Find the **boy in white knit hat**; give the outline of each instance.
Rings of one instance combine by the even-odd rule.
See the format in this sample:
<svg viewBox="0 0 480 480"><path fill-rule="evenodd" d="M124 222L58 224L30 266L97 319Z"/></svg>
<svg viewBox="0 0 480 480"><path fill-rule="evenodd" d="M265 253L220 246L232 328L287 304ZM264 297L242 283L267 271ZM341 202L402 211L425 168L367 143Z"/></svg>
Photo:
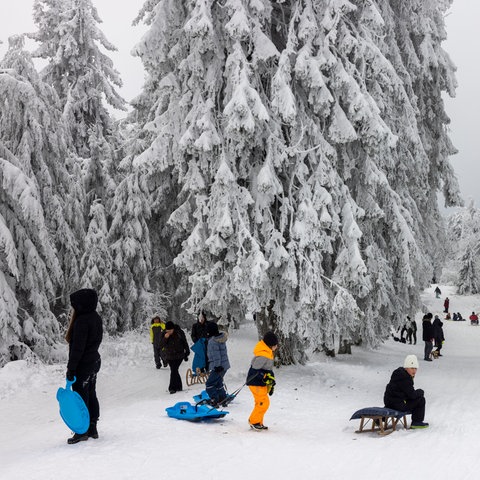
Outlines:
<svg viewBox="0 0 480 480"><path fill-rule="evenodd" d="M408 411L412 413L412 419L411 428L426 428L430 425L424 421L425 411L425 399L423 389L414 389L414 378L418 368L418 358L414 355L407 355L405 359L403 367L399 367L392 373L390 381L387 385L384 396L384 401L385 407L405 412Z"/></svg>

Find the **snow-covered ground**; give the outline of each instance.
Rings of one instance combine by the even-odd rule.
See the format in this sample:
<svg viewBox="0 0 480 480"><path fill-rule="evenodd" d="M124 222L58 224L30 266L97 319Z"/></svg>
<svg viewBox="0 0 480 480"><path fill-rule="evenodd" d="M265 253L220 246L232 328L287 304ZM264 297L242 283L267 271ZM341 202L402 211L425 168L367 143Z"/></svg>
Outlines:
<svg viewBox="0 0 480 480"><path fill-rule="evenodd" d="M168 369L155 370L147 331L143 337L133 333L120 340L107 339L102 346L103 366L98 379L101 419L98 426L100 439L67 446L66 439L71 434L60 418L55 397L57 388L64 385L65 364L48 366L20 361L10 363L0 370L0 478L8 480L85 479L168 479L183 480L265 478L290 479L333 479L365 478L458 480L479 478L478 430L479 424L477 406L480 390L480 327L472 327L469 322L444 321L445 341L442 358L430 363L422 361L421 312L415 317L419 328L417 345L402 344L391 340L375 351L355 347L352 354L330 359L320 355L305 366L283 367L276 371L277 386L265 419L268 431L256 432L249 429L247 421L253 402L247 386L227 409L230 413L222 419L203 423L193 423L168 418L164 409L178 401L188 401L203 388L194 385L175 395L168 394ZM401 429L385 437L372 433L355 434L359 421L348 421L353 412L363 407L382 406L383 391L392 371L403 364L404 356L411 353L417 354L420 362L415 384L426 391L428 429L418 431ZM231 391L243 384L257 335L251 324L231 333L228 345L232 367L226 375L226 382ZM471 311L480 309L480 296L460 297L451 288L441 286L442 298L436 299L432 289L424 294L425 305L432 313L442 315L444 296L450 297L451 311L459 311L467 318ZM184 362L181 372L183 376L187 366Z"/></svg>

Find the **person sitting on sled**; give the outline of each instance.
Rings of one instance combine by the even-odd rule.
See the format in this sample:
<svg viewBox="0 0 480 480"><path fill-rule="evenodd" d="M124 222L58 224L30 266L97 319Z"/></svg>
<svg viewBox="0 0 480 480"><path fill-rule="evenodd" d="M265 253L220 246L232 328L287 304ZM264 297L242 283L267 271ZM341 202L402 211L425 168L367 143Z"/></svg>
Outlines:
<svg viewBox="0 0 480 480"><path fill-rule="evenodd" d="M472 313L469 318L471 322L471 325L477 325L479 324L479 320L478 317L475 312L472 312Z"/></svg>
<svg viewBox="0 0 480 480"><path fill-rule="evenodd" d="M226 343L229 335L225 332L220 332L216 323L212 322L208 322L207 329L208 340L207 351L208 362L210 373L206 383L206 391L210 399L211 405L217 405L227 398L227 394L223 382L226 371L230 368Z"/></svg>
<svg viewBox="0 0 480 480"><path fill-rule="evenodd" d="M412 419L411 428L426 428L430 425L424 421L426 403L423 389L414 389L414 378L419 365L416 355L407 355L405 359L403 367L398 368L392 373L390 381L387 385L384 395L384 403L385 407L404 412L408 411L412 413Z"/></svg>
<svg viewBox="0 0 480 480"><path fill-rule="evenodd" d="M269 429L263 422L265 414L269 407L270 403L269 397L273 394L275 383L275 379L273 371L274 361L274 353L278 346L278 338L273 332L269 331L264 336L254 347L254 354L249 371L248 370L246 385L248 385L253 395L255 403L254 408L249 417L249 423L252 429L260 431Z"/></svg>

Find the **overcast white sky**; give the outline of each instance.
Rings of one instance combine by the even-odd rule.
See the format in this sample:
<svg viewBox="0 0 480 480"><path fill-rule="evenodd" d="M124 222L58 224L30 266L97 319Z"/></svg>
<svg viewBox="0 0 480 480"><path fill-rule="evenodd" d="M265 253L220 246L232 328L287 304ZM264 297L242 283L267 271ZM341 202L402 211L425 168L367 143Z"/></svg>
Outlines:
<svg viewBox="0 0 480 480"><path fill-rule="evenodd" d="M466 202L472 197L480 208L480 120L480 36L477 29L480 24L480 0L454 0L453 5L446 19L448 38L444 45L457 67L458 90L455 99L445 98L447 111L452 121L450 136L460 153L450 158L459 178L462 194ZM124 85L120 92L127 101L135 97L143 86L144 74L141 62L130 55L131 49L139 40L146 29L142 26L132 27L131 23L144 3L143 0L93 0L103 22L101 28L109 40L118 48L118 52L109 54L121 75ZM0 59L5 52L7 40L10 35L35 30L32 18L32 10L33 0L0 0L0 38L4 43L0 48Z"/></svg>

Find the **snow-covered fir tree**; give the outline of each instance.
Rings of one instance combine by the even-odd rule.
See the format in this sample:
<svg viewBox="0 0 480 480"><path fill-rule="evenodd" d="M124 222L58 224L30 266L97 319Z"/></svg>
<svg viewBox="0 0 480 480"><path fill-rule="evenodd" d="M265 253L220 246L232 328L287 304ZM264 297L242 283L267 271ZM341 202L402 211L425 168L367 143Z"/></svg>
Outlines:
<svg viewBox="0 0 480 480"><path fill-rule="evenodd" d="M151 269L151 252L149 234L147 223L150 216L150 209L148 193L145 177L137 170L131 167L129 174L121 181L116 190L114 201L115 208L111 226L109 232L109 241L111 247L113 266L113 276L115 280L111 294L113 299L113 310L116 314L116 329L122 331L127 330L138 326L145 322L146 316L153 302L150 291L149 276Z"/></svg>
<svg viewBox="0 0 480 480"><path fill-rule="evenodd" d="M67 152L56 93L39 78L28 53L23 50L24 41L23 36L16 36L9 39L9 49L0 64L0 89L2 101L0 112L0 329L0 364L6 361L27 356L33 352L45 358L52 358L51 346L58 338L59 325L53 313L57 301L65 296L65 289L78 281L78 269L77 260L79 253L75 230L77 226L74 218L69 216L69 190L76 182L68 175L65 163Z"/></svg>
<svg viewBox="0 0 480 480"><path fill-rule="evenodd" d="M96 235L98 228L98 202L102 204L106 217L106 227L110 227L112 217L117 213L113 203L117 181L117 166L121 156L117 127L108 108L125 110L125 102L115 89L123 85L112 61L105 52L117 50L104 36L99 26L101 20L91 0L34 0L34 20L39 30L30 36L39 43L35 55L46 60L47 64L41 73L43 79L55 88L60 99L64 121L67 126L77 163L80 167L85 192L84 217L90 234L82 264L87 270L81 270L82 285L98 283L98 277L88 278L89 272L93 274L92 263L109 248L107 235ZM103 286L106 300L112 298L115 280L106 270L105 282L113 282ZM111 303L102 306L111 326L115 313L109 310ZM88 221L94 221L96 225L88 226ZM88 261L85 256L92 256Z"/></svg>
<svg viewBox="0 0 480 480"><path fill-rule="evenodd" d="M474 202L472 199L468 207L460 210L450 216L447 223L448 241L448 246L446 258L446 270L454 272L453 278L460 294L475 294L480 292L480 262L479 258L480 248L480 210L474 206Z"/></svg>
<svg viewBox="0 0 480 480"><path fill-rule="evenodd" d="M116 295L111 289L114 282L113 275L113 260L107 241L108 233L107 220L105 210L100 201L92 203L90 211L90 220L84 246L84 251L80 265L83 276L80 281L80 285L84 288L94 288L98 293L98 311L102 316L105 328L108 332L116 332L116 320L114 302Z"/></svg>
<svg viewBox="0 0 480 480"><path fill-rule="evenodd" d="M149 143L136 161L148 166L150 189L178 192L162 210L182 245L174 264L188 276L191 287L189 309L205 308L227 320L256 312L260 330L274 327L282 337L284 361L304 360L303 352L334 347L340 338L376 344L395 324L418 307L418 292L431 279L436 249L444 231L435 198L441 189L448 205L461 204L456 179L447 159L454 151L444 127L448 122L440 93L454 94L454 67L440 44L445 38L443 15L451 1L417 0L398 1L348 0L313 1L227 0L222 4L208 0L196 0L185 4L170 0L147 1L140 15L151 28L136 48L149 74L139 120ZM169 187L153 183L154 175L168 175Z"/></svg>

